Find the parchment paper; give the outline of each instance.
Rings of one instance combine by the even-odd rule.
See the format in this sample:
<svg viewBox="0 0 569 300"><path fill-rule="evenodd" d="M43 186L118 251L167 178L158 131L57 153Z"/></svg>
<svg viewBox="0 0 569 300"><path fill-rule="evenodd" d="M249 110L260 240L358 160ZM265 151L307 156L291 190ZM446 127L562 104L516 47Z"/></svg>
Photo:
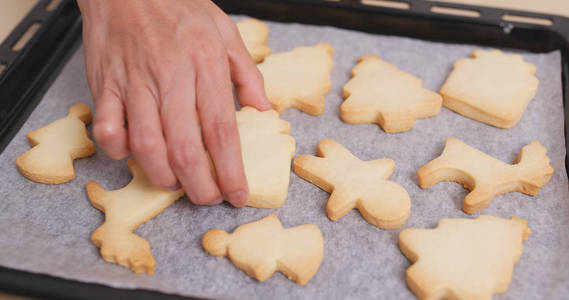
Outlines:
<svg viewBox="0 0 569 300"><path fill-rule="evenodd" d="M384 59L421 78L426 88L438 91L456 59L469 56L478 46L436 43L404 38L375 35L333 28L268 22L271 30L269 44L274 53L289 50L294 46L311 45L321 41L330 43L335 48L332 91L326 96L326 111L318 118L295 110L284 111L282 117L290 122L297 145L296 154L315 154L317 142L325 138L335 139L363 160L387 157L397 162L395 172L391 179L405 188L413 199L410 220L398 230L385 231L370 225L355 210L335 223L326 218L325 206L330 195L292 173L287 201L281 209L234 208L226 204L213 207L195 207L184 197L152 220L139 227L135 232L149 241L156 261L156 273L152 276L135 274L122 267L104 262L90 239L90 233L103 222L103 215L89 204L84 185L89 180L97 180L106 189L118 189L131 181L124 161L112 161L99 150L93 157L76 161L77 178L69 183L52 186L32 182L19 175L14 162L16 157L29 149L24 134L65 115L69 105L80 102L92 105L85 77L82 48L75 54L32 115L0 157L0 265L17 269L49 274L63 278L127 288L141 288L195 296L248 299L415 299L405 284L405 271L410 264L397 247L399 230L411 227L434 228L440 218L473 218L461 211L463 199L468 192L460 184L444 182L422 191L417 184L416 169L440 155L446 138L453 136L499 159L511 163L523 146L537 138L546 148L555 172L550 182L541 189L538 196L532 197L519 193L510 193L496 197L482 213L502 217L517 216L528 220L533 233L525 243L520 261L515 267L512 281L507 292L494 299L569 299L569 193L564 161L563 119L560 56L558 52L543 54L521 53L526 61L536 64L540 83L536 98L529 104L520 122L511 130L498 129L461 116L444 108L436 117L417 120L413 129L405 133L387 134L376 125L348 125L340 120L341 89L358 57L365 54L378 54ZM232 265L228 259L209 256L202 249L200 241L205 231L216 227L231 231L239 225L259 219L271 213L276 213L285 227L314 222L322 230L325 242L325 255L318 273L306 286L298 286L279 273L260 284Z"/></svg>

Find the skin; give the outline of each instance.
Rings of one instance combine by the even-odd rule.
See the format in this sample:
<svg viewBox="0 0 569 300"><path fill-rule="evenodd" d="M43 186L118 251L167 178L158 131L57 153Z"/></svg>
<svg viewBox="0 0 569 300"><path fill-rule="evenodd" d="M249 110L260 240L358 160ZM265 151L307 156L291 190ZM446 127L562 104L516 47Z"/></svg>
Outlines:
<svg viewBox="0 0 569 300"><path fill-rule="evenodd" d="M191 200L197 205L214 205L226 200L235 206L245 206L248 196L247 182L244 171L236 122L231 81L234 85L239 104L266 110L271 108L265 96L262 76L246 50L234 22L209 0L144 0L98 1L78 0L83 19L83 36L87 77L95 105L93 132L95 139L106 154L113 159L122 159L132 153L155 186L173 189L183 188ZM210 164L206 151L210 156L217 178L211 175Z"/></svg>

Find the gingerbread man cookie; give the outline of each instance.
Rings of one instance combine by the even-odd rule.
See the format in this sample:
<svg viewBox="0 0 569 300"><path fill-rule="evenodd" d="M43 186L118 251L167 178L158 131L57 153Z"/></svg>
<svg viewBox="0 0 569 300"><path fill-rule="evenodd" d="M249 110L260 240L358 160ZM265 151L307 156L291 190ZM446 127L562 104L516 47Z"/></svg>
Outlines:
<svg viewBox="0 0 569 300"><path fill-rule="evenodd" d="M16 160L16 164L21 174L32 181L48 184L58 184L70 181L75 178L76 174L73 166L73 159L87 157L95 153L95 147L93 143L89 138L85 125L91 123L91 115L89 106L85 104L76 104L70 107L70 108L67 116L51 123L44 127L28 132L27 136L31 149L19 156Z"/></svg>
<svg viewBox="0 0 569 300"><path fill-rule="evenodd" d="M184 195L183 190L172 191L152 186L142 169L132 157L127 162L128 168L133 177L132 181L122 189L111 191L104 190L94 181L88 182L86 186L89 199L94 207L105 213L105 222L93 232L91 238L96 247L100 248L101 255L105 261L115 263L128 268L137 273L154 274L155 262L150 250L150 244L144 239L132 232L143 223L153 218L178 199Z"/></svg>
<svg viewBox="0 0 569 300"><path fill-rule="evenodd" d="M383 61L376 55L365 55L358 60L358 64L352 69L352 77L343 88L343 95L345 99L340 108L342 118L345 122L354 124L377 123L386 132L391 133L407 131L412 128L416 118L424 118L434 116L440 112L442 103L441 96L429 90L422 88L422 82L419 78L399 70L395 65Z"/></svg>
<svg viewBox="0 0 569 300"><path fill-rule="evenodd" d="M463 211L471 214L486 208L494 197L501 194L516 191L535 196L541 187L549 181L555 170L549 165L550 160L546 154L547 150L537 141L533 141L528 145L524 146L512 165L500 161L470 146L455 138L447 138L442 155L420 168L417 172L420 187L425 189L441 181L454 181L462 184L472 191L464 198Z"/></svg>
<svg viewBox="0 0 569 300"><path fill-rule="evenodd" d="M324 241L320 230L315 224L306 224L287 229L284 229L276 215L272 214L260 220L239 226L234 232L230 234L220 229L209 230L203 237L202 244L207 253L217 256L228 256L235 266L244 271L250 276L262 282L271 276L275 271L279 271L298 284L304 285L316 274L322 261L324 252Z"/></svg>
<svg viewBox="0 0 569 300"><path fill-rule="evenodd" d="M326 210L329 218L335 221L346 215L351 209L357 208L366 221L380 228L387 229L393 229L402 226L408 219L410 212L410 197L404 188L388 179L394 171L395 163L391 160L386 158L369 161L361 161L340 144L330 139L318 142L318 157L307 155L300 155L294 161L294 170L296 174L331 194Z"/></svg>

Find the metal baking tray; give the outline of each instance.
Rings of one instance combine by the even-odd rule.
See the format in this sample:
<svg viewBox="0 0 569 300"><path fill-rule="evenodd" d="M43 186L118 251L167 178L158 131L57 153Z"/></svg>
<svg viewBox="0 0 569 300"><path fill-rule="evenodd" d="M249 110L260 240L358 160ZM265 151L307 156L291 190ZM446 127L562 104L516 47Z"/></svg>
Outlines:
<svg viewBox="0 0 569 300"><path fill-rule="evenodd" d="M320 0L214 0L226 13L241 14L267 20L331 26L385 35L396 35L441 42L464 43L503 48L520 49L538 53L559 50L562 56L562 75L565 124L565 145L569 145L568 131L569 109L566 104L569 98L569 19L564 17L512 10L454 4L431 1L405 0L379 1L383 6L374 5L373 1L347 0L332 1ZM81 17L74 0L62 0L58 7L51 11L45 10L50 0L41 0L0 46L0 64L5 66L0 75L0 154L34 109L80 42L81 32ZM145 290L118 289L98 284L89 284L0 267L0 290L44 299L184 299L188 298ZM40 28L20 51L11 50L32 23L40 23ZM529 23L513 21L508 16L530 17ZM565 157L566 168L569 173L569 160Z"/></svg>

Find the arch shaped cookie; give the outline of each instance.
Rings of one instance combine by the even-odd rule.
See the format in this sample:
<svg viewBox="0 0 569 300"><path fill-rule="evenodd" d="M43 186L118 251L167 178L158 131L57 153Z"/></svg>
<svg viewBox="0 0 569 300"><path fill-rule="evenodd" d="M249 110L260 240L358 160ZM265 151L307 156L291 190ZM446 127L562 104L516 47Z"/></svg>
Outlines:
<svg viewBox="0 0 569 300"><path fill-rule="evenodd" d="M383 61L376 55L366 55L358 59L357 65L352 69L352 78L344 85L343 92L344 101L340 107L341 117L347 123L355 124L376 123L386 132L391 133L407 131L412 128L416 118L424 118L434 116L440 112L442 104L442 97L436 93L422 87L422 80L408 73L398 70L397 66Z"/></svg>
<svg viewBox="0 0 569 300"><path fill-rule="evenodd" d="M286 200L290 178L290 165L295 152L295 139L290 135L290 125L287 121L280 119L278 113L273 110L261 112L251 107L244 107L236 113L236 117L242 149L242 156L249 189L249 198L246 205L259 208L277 208L282 206Z"/></svg>
<svg viewBox="0 0 569 300"><path fill-rule="evenodd" d="M75 178L76 174L73 166L73 159L87 157L95 153L95 147L93 143L89 138L85 125L91 123L91 114L89 106L85 104L76 104L71 106L66 117L57 120L44 127L31 131L27 133L28 142L32 148L21 155L16 160L16 164L21 174L32 181L48 184L58 184L70 181Z"/></svg>
<svg viewBox="0 0 569 300"><path fill-rule="evenodd" d="M323 43L319 43L314 46L297 47L290 51L270 55L258 67L264 78L265 89L267 97L276 111L280 113L289 108L293 107L312 115L319 115L323 113L325 102L324 95L330 91L331 87L331 81L330 77L333 65L333 49L329 44Z"/></svg>
<svg viewBox="0 0 569 300"><path fill-rule="evenodd" d="M239 226L234 232L230 234L220 229L209 230L203 237L202 244L207 253L217 256L227 256L235 266L244 271L250 276L262 282L271 276L275 271L279 271L298 284L304 285L316 274L322 261L324 252L324 241L320 230L315 224L306 224L290 228L284 229L276 215L272 214L258 221Z"/></svg>
<svg viewBox="0 0 569 300"><path fill-rule="evenodd" d="M138 226L153 218L178 199L184 195L183 190L172 191L155 187L150 182L135 159L131 158L127 160L128 168L133 177L132 181L126 186L118 190L108 191L101 188L98 183L91 181L87 183L86 188L91 204L105 214L105 222L93 232L91 239L94 245L99 248L101 255L105 261L115 263L128 268L137 273L143 273L154 274L155 261L150 251L150 244L144 239L132 233Z"/></svg>
<svg viewBox="0 0 569 300"><path fill-rule="evenodd" d="M300 155L294 161L294 170L296 174L331 194L326 208L328 217L335 221L346 215L352 209L357 208L366 221L382 229L393 229L401 226L409 219L410 209L410 198L406 190L398 184L387 180L393 173L396 164L391 160L384 158L371 161L361 161L340 144L329 138L318 143L318 157L307 155Z"/></svg>
<svg viewBox="0 0 569 300"><path fill-rule="evenodd" d="M529 102L535 97L539 81L534 75L536 71L535 65L525 62L520 55L507 55L498 50L477 50L472 53L472 58L462 58L455 62L453 69L446 81L441 88L440 92L444 99L442 104L449 109L469 118L501 128L510 128L516 125L519 121Z"/></svg>
<svg viewBox="0 0 569 300"><path fill-rule="evenodd" d="M436 229L420 229L410 228L402 230L399 235L399 245L402 252L413 264L406 272L406 281L409 288L419 299L491 299L493 293L502 293L506 291L512 278L514 264L518 261L522 253L522 242L527 239L531 232L525 220L514 217L507 219L484 215L480 215L477 219L441 219Z"/></svg>
<svg viewBox="0 0 569 300"><path fill-rule="evenodd" d="M268 38L269 33L269 29L267 25L261 21L253 18L249 18L236 23L238 30L245 45L247 49L253 60L257 63L262 62L266 56L267 56L271 53L271 49L268 47L266 45Z"/></svg>
<svg viewBox="0 0 569 300"><path fill-rule="evenodd" d="M500 161L470 146L455 138L447 138L443 152L440 156L419 169L417 173L420 187L425 189L441 181L456 181L472 191L464 198L463 211L471 214L486 208L494 197L501 194L516 191L534 196L538 194L540 188L549 181L554 171L549 162L550 160L546 154L547 150L537 141L533 141L528 145L524 146L512 165Z"/></svg>

